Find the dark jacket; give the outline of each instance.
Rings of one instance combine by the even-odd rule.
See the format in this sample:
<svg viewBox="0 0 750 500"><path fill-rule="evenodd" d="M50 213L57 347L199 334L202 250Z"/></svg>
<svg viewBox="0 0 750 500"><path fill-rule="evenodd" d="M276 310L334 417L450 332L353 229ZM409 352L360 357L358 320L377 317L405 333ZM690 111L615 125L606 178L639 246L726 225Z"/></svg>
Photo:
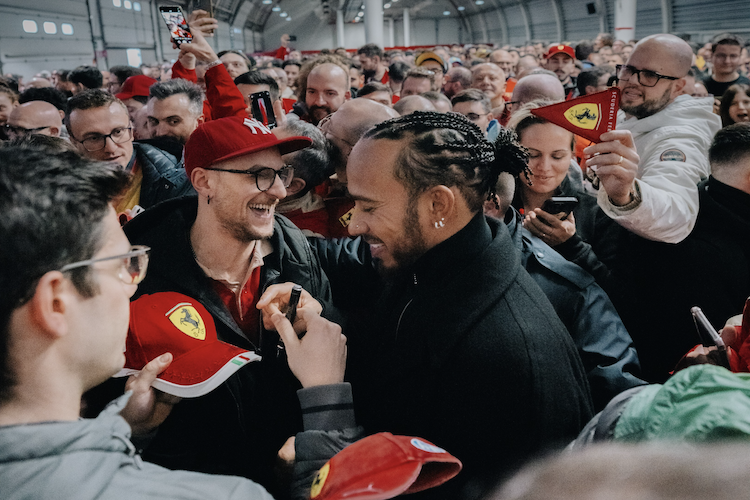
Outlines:
<svg viewBox="0 0 750 500"><path fill-rule="evenodd" d="M139 205L146 209L162 201L190 194L194 194L194 190L186 175L182 161L166 151L150 144L134 142L133 145L135 158L143 172L143 177L139 201Z"/></svg>
<svg viewBox="0 0 750 500"><path fill-rule="evenodd" d="M638 377L640 370L638 357L629 334L608 296L596 282L593 277L578 266L568 261L541 240L522 227L519 215L511 207L505 220L515 245L522 253L522 262L525 269L547 296L575 343L587 374L596 411L601 411L611 399L621 392L635 386L647 384Z"/></svg>
<svg viewBox="0 0 750 500"><path fill-rule="evenodd" d="M358 421L368 433L383 431L424 437L461 459L465 470L445 485L413 496L417 498L478 498L503 476L539 451L563 445L574 437L593 414L586 376L572 340L540 289L523 269L505 225L478 214L463 230L430 250L383 289L378 300L345 330L349 340L349 376L352 384ZM343 252L335 247L321 258L324 266L348 265L347 259L361 260L362 254ZM356 273L338 275L344 279L360 279ZM363 289L372 286L359 280ZM347 242L350 252L357 245Z"/></svg>
<svg viewBox="0 0 750 500"><path fill-rule="evenodd" d="M745 301L750 294L750 195L710 177L698 186L700 206L695 227L690 235L678 244L657 243L631 235L628 242L621 246L617 274L619 294L610 295L633 339L641 361L643 378L651 382L663 383L681 357L699 341L690 311L693 306L700 306L715 328L720 329L729 317L742 313Z"/></svg>
<svg viewBox="0 0 750 500"><path fill-rule="evenodd" d="M145 459L167 467L205 472L245 476L259 482L278 495L274 487L272 469L277 452L287 439L303 428L300 410L295 392L300 386L288 368L285 355L277 350L278 334L262 331L260 346L253 346L237 325L194 258L188 234L197 214L197 197L186 197L164 203L138 216L124 228L132 243L151 246L149 270L146 278L139 286L138 295L167 291L175 291L193 297L206 307L216 323L218 339L248 349L261 350L263 360L245 366L214 391L203 397L182 400L174 409L143 454ZM290 281L300 284L324 305L324 314L330 311L330 285L303 234L282 216L277 215L271 242L275 251L265 257L261 272L261 290L274 283Z"/></svg>
<svg viewBox="0 0 750 500"><path fill-rule="evenodd" d="M576 264L595 278L600 285L609 293L609 285L611 277L609 266L613 263L616 253L618 239L624 230L605 214L597 204L597 199L586 192L580 178L569 174L564 178L554 196L569 196L576 197L579 202L573 213L575 218L576 234L564 242L552 248L568 260ZM523 208L523 201L521 197L521 189L517 187L512 205L517 209ZM581 168L575 165L575 169Z"/></svg>

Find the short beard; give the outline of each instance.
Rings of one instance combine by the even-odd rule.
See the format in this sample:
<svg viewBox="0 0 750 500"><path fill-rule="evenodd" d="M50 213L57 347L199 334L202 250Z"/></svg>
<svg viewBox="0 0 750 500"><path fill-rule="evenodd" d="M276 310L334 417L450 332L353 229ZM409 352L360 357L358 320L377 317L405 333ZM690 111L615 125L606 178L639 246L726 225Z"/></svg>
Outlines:
<svg viewBox="0 0 750 500"><path fill-rule="evenodd" d="M638 105L632 106L624 104L621 100L620 107L626 114L642 119L654 115L665 108L669 105L672 89L671 85L660 98L655 100L644 100L644 102Z"/></svg>
<svg viewBox="0 0 750 500"><path fill-rule="evenodd" d="M386 281L391 281L404 270L413 265L428 249L419 221L416 197L411 195L402 224L404 229L404 239L396 246L392 248L391 252L396 265L391 268L385 268L379 260L375 260L376 268L382 278Z"/></svg>
<svg viewBox="0 0 750 500"><path fill-rule="evenodd" d="M316 106L312 106L308 108L308 117L313 125L317 125L321 120L333 112L327 107ZM323 110L327 113L319 118L314 115L316 110Z"/></svg>
<svg viewBox="0 0 750 500"><path fill-rule="evenodd" d="M225 230L237 241L243 243L250 243L257 240L270 239L273 233L273 226L271 229L271 233L269 234L260 233L247 226L244 221L239 221L235 219L231 219L225 216L221 208L221 203L220 199L213 198L211 202L220 205L216 207L216 215L221 226Z"/></svg>
<svg viewBox="0 0 750 500"><path fill-rule="evenodd" d="M365 80L366 82L371 80L371 79L375 77L377 70L377 68L373 70L362 70L362 74L365 76Z"/></svg>

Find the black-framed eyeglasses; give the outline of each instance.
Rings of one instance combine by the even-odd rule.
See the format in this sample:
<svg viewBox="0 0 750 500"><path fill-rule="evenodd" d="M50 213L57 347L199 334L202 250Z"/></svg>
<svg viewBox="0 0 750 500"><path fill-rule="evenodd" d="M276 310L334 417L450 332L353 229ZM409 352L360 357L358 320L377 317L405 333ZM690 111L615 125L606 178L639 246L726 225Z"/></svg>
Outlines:
<svg viewBox="0 0 750 500"><path fill-rule="evenodd" d="M72 136L73 138L82 143L85 149L90 152L98 151L104 149L106 146L106 141L109 137L115 144L119 144L127 142L132 139L132 127L119 127L114 129L108 135L98 135L79 140Z"/></svg>
<svg viewBox="0 0 750 500"><path fill-rule="evenodd" d="M266 191L272 187L275 181L277 175L285 188L289 187L294 177L294 167L290 165L286 165L278 170L268 167L264 167L257 169L240 170L232 169L226 169L203 167L206 170L239 174L251 175L255 176L256 186L259 191Z"/></svg>
<svg viewBox="0 0 750 500"><path fill-rule="evenodd" d="M671 80L678 80L680 77L676 77L663 75L653 71L644 69L638 69L629 65L616 65L616 75L619 80L629 80L633 75L637 75L638 83L646 87L652 87L656 86L660 79Z"/></svg>
<svg viewBox="0 0 750 500"><path fill-rule="evenodd" d="M18 126L14 126L6 123L4 126L7 138L13 139L25 137L32 134L35 134L45 129L50 128L50 126L44 126L40 127L32 128L31 129Z"/></svg>
<svg viewBox="0 0 750 500"><path fill-rule="evenodd" d="M139 284L145 277L148 265L150 248L142 245L133 245L130 251L124 254L81 261L68 264L58 270L64 272L77 268L89 266L99 262L110 260L121 259L122 263L118 276L125 284Z"/></svg>

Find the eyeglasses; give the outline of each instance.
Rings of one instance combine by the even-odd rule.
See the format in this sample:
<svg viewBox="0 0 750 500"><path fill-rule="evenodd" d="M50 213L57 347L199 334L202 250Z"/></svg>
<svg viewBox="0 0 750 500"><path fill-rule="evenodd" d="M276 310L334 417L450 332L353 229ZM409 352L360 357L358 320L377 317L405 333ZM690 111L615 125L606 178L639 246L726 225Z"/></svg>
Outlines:
<svg viewBox="0 0 750 500"><path fill-rule="evenodd" d="M112 130L110 134L104 135L98 135L81 140L76 139L77 141L82 143L85 149L90 152L102 150L106 147L106 139L110 138L115 144L119 144L127 142L132 139L132 127L121 127Z"/></svg>
<svg viewBox="0 0 750 500"><path fill-rule="evenodd" d="M629 65L616 65L616 73L618 80L629 80L633 75L637 75L638 83L646 87L652 87L656 86L660 79L671 80L678 80L678 77L666 76L650 70L641 69L641 70Z"/></svg>
<svg viewBox="0 0 750 500"><path fill-rule="evenodd" d="M21 138L31 134L35 134L45 129L50 128L49 126L45 126L28 129L23 127L13 126L9 124L4 125L7 137L11 139Z"/></svg>
<svg viewBox="0 0 750 500"><path fill-rule="evenodd" d="M77 268L89 266L98 262L110 260L121 259L122 263L118 276L125 284L139 284L145 277L149 259L150 248L142 245L134 245L128 253L114 256L92 259L76 262L63 266L59 271L64 272Z"/></svg>
<svg viewBox="0 0 750 500"><path fill-rule="evenodd" d="M318 129L322 131L325 135L329 135L335 138L344 143L352 149L355 145L351 143L345 139L335 134L331 131L331 127L332 118L334 113L331 113L322 119L318 124Z"/></svg>
<svg viewBox="0 0 750 500"><path fill-rule="evenodd" d="M206 170L239 174L251 175L255 176L256 186L259 191L266 191L272 187L275 181L277 175L285 188L289 187L294 177L294 168L290 165L286 165L278 170L268 167L264 167L253 170L250 169L246 170L226 169L203 167Z"/></svg>

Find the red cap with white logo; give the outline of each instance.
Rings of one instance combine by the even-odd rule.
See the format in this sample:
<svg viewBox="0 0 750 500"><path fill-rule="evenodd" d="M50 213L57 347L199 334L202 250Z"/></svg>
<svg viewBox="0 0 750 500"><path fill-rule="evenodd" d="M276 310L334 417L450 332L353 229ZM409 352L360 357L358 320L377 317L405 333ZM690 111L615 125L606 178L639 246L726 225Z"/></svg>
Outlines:
<svg viewBox="0 0 750 500"><path fill-rule="evenodd" d="M263 124L253 119L234 116L209 121L202 124L192 133L185 146L184 156L186 173L189 179L195 167L208 167L216 163L237 157L258 152L273 147L278 147L281 155L293 152L305 148L312 144L312 140L306 137L298 136L279 139Z"/></svg>

